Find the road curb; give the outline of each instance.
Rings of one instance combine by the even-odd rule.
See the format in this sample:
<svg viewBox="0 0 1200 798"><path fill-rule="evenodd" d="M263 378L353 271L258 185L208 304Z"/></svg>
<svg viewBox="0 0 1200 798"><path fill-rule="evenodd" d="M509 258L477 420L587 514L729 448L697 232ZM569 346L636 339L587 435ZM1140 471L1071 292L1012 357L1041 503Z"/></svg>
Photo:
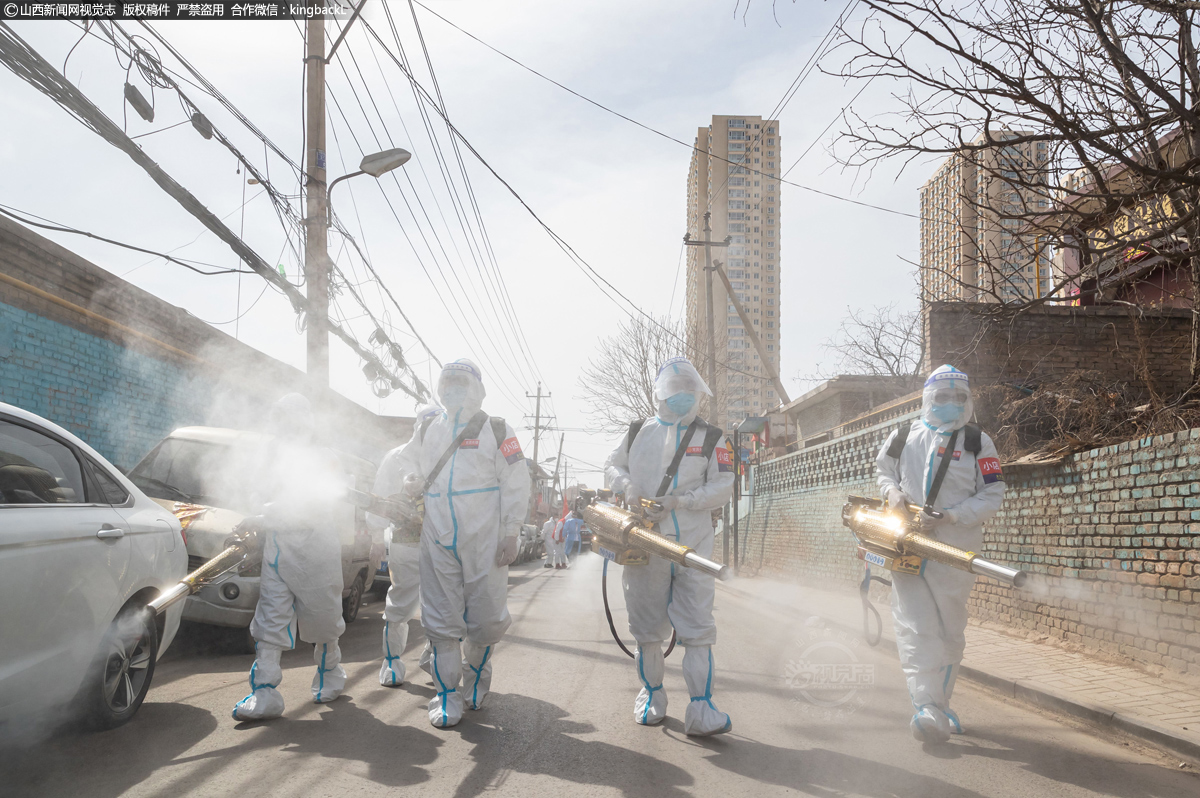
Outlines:
<svg viewBox="0 0 1200 798"><path fill-rule="evenodd" d="M1071 716L1105 727L1113 728L1149 743L1167 750L1200 764L1200 734L1194 734L1119 710L1115 707L1074 696L1035 681L1011 678L1002 674L963 663L959 674L968 680L995 690L1018 701ZM722 583L718 583L722 589L747 600L768 604L778 609L793 613L796 609ZM898 658L898 651L894 640L882 638L879 646ZM826 618L829 623L851 633L859 634L862 630L843 622Z"/></svg>

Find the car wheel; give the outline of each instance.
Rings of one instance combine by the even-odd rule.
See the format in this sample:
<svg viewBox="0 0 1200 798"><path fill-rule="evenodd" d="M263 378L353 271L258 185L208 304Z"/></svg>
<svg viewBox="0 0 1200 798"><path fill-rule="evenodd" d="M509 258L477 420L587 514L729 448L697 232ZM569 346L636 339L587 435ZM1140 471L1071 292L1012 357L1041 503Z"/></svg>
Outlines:
<svg viewBox="0 0 1200 798"><path fill-rule="evenodd" d="M158 637L153 613L141 605L123 610L113 622L105 635L96 661L85 685L84 701L86 710L92 725L99 729L112 729L124 724L135 715L150 687L158 654Z"/></svg>
<svg viewBox="0 0 1200 798"><path fill-rule="evenodd" d="M365 590L365 580L361 571L356 577L351 586L349 595L343 599L343 607L342 612L343 620L348 624L352 623L356 620L362 600L363 594Z"/></svg>

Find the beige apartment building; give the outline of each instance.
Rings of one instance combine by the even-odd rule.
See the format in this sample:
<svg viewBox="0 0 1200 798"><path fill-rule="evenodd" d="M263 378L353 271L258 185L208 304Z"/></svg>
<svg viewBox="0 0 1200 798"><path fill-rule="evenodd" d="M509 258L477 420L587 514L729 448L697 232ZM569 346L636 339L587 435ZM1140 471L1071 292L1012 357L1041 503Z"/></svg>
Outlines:
<svg viewBox="0 0 1200 798"><path fill-rule="evenodd" d="M781 141L778 122L757 116L717 116L713 116L709 127L699 127L688 177L687 229L693 239L704 239L704 212L711 211L709 240L731 239L729 248L712 248L713 261L720 261L775 370L779 368L781 309L780 187ZM717 374L716 384L711 385L717 404L716 418L708 419L728 430L732 423L749 416L763 416L781 402L731 300L722 281L715 274L713 280ZM707 309L703 247L687 247L686 323L689 353L707 381Z"/></svg>
<svg viewBox="0 0 1200 798"><path fill-rule="evenodd" d="M1052 289L1052 253L1039 237L1026 232L1022 217L1047 211L1049 206L1047 193L1028 184L1045 171L1048 155L1044 142L1000 144L990 149L953 155L945 160L920 191L920 276L923 300L935 301L1013 302L1041 297ZM1003 140L1015 133L993 133L993 138ZM984 142L982 134L973 144Z"/></svg>

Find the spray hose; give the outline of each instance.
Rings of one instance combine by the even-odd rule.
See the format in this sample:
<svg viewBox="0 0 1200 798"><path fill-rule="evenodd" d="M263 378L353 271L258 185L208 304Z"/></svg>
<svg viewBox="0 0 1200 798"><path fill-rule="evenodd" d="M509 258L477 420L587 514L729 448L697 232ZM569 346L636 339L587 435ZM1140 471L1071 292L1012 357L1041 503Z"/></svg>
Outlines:
<svg viewBox="0 0 1200 798"><path fill-rule="evenodd" d="M879 582L890 587L893 585L891 581L871 574L870 566L868 565L865 570L864 578L860 585L860 595L863 612L863 624L864 638L870 647L877 646L881 639L882 633L882 620L880 614L871 601L869 597L870 584L872 580ZM873 638L870 631L869 613L875 616L876 632Z"/></svg>
<svg viewBox="0 0 1200 798"><path fill-rule="evenodd" d="M624 653L631 658L637 659L635 654L630 651L622 641L616 629L608 599L607 590L607 574L609 562L606 558L603 564L602 579L601 583L604 608L609 628L613 638ZM675 647L677 634L674 628L669 644L664 654L664 658L669 656Z"/></svg>

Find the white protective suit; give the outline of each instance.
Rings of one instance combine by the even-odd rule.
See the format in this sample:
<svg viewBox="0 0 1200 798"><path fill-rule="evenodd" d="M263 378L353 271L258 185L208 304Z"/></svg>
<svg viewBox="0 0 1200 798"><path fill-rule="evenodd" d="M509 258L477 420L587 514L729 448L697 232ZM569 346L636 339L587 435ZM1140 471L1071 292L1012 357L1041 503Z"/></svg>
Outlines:
<svg viewBox="0 0 1200 798"><path fill-rule="evenodd" d="M923 507L947 443L955 430L960 430L943 483L932 505L943 513L945 520L927 533L942 541L965 550L978 551L982 543L982 526L1000 508L1006 491L995 445L987 434L981 434L981 449L977 456L966 448L964 428L974 414L967 375L947 365L936 369L925 383L921 420L913 422L899 459L886 454L897 432L889 436L877 458L877 480L882 496L893 505L901 499ZM915 713L911 726L915 738L943 742L950 733L961 733L961 725L949 706L965 646L968 597L975 580L975 575L926 559L919 574L893 573L892 605L897 643ZM966 396L965 404L942 401L956 392ZM937 524L926 516L926 523Z"/></svg>
<svg viewBox="0 0 1200 798"><path fill-rule="evenodd" d="M425 496L425 513L420 550L421 620L432 649L432 673L438 693L429 703L429 720L436 728L457 725L466 706L479 710L489 690L494 647L512 622L506 605L508 566L516 557L519 530L527 513L531 483L529 468L511 426L505 425L503 436L498 440L490 420L484 422L477 436L463 440L438 474ZM452 443L480 410L485 393L479 369L467 359L445 365L437 389L445 412L430 424L423 439L416 438L401 451L402 468L425 479Z"/></svg>
<svg viewBox="0 0 1200 798"><path fill-rule="evenodd" d="M562 518L555 522L551 537L553 544L553 558L555 568L569 568L569 563L566 552L565 522Z"/></svg>
<svg viewBox="0 0 1200 798"><path fill-rule="evenodd" d="M652 556L648 564L623 567L623 584L629 616L629 628L638 645L636 664L642 688L634 704L635 721L647 725L659 723L666 717L667 697L662 688L665 642L674 627L679 644L685 648L682 667L691 699L685 713L685 732L690 735L718 734L732 729L731 719L713 705L712 692L714 669L711 648L717 639L713 610L715 586L713 577ZM696 415L702 394L712 395L697 371L685 358L674 358L661 367L654 394L659 403L658 416L646 420L628 449L625 441L607 458L606 475L611 489L626 496L631 506L640 497L654 498L678 446ZM659 522L660 532L689 546L704 558L712 555L714 536L710 512L731 499L734 477L731 454L722 435L710 459L702 458L706 426L694 431L679 468L662 502L669 511ZM694 405L682 415L671 411L667 399L682 394L692 394Z"/></svg>
<svg viewBox="0 0 1200 798"><path fill-rule="evenodd" d="M256 720L280 717L285 706L278 688L282 675L280 656L283 650L294 648L297 632L303 641L314 644L314 659L318 669L311 686L314 703L327 703L339 697L346 682L338 640L345 628L342 616L343 577L340 541L332 515L345 490L346 480L333 453L312 445L314 427L310 403L300 394L289 394L278 400L271 410L272 439L260 471L264 485L258 494L265 500L259 521L264 541L259 600L249 629L256 642L256 659L249 674L251 693L235 705L232 715L235 720Z"/></svg>
<svg viewBox="0 0 1200 798"><path fill-rule="evenodd" d="M408 641L409 623L416 615L420 598L419 547L392 540L392 523L386 518L368 512L366 521L373 531L383 533L386 543L389 576L391 584L387 592L383 614L385 622L383 633L383 662L379 675L380 685L388 687L400 686L405 680L406 667L401 658ZM397 447L386 454L378 469L372 491L376 496L387 498L404 493L404 482L409 473L402 468L402 447ZM413 438L418 436L423 423L442 414L442 408L436 405L426 405L418 410L414 422ZM422 667L427 667L428 655L422 655Z"/></svg>
<svg viewBox="0 0 1200 798"><path fill-rule="evenodd" d="M544 545L545 559L544 569L553 567L555 563L553 534L556 526L556 521L552 516L544 524L541 531Z"/></svg>

